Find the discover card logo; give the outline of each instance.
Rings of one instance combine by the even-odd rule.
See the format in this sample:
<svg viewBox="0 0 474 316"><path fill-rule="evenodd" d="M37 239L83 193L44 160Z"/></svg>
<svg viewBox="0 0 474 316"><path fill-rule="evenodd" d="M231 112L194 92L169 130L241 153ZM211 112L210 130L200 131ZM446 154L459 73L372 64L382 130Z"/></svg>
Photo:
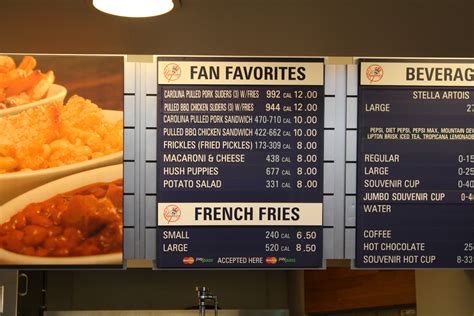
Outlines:
<svg viewBox="0 0 474 316"><path fill-rule="evenodd" d="M196 259L196 263L199 263L197 262L205 264L208 263L213 263L214 261L214 259L212 258L207 258L197 257Z"/></svg>

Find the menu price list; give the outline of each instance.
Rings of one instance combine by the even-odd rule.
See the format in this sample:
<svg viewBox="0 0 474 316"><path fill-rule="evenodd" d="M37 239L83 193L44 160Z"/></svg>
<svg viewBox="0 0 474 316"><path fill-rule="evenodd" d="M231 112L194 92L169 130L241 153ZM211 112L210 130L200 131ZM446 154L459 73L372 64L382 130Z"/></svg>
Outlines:
<svg viewBox="0 0 474 316"><path fill-rule="evenodd" d="M474 99L474 90L467 88L403 87L373 87L361 86L359 90L359 114L357 210L357 252L356 265L360 267L383 268L474 268L474 114L470 109Z"/></svg>
<svg viewBox="0 0 474 316"><path fill-rule="evenodd" d="M206 202L218 200L222 202L322 202L322 148L323 144L322 87L287 87L283 86L261 87L234 87L180 86L176 87L161 87L162 103L159 132L159 187L158 200L163 201ZM165 231L159 231L160 252L164 255L159 259L159 267L191 267L190 261L193 267L242 267L287 268L322 267L322 227L307 228L303 226L271 231L270 235L279 237L268 239L269 227L219 227L186 227L186 236L195 236L179 247L180 242L165 240L167 234L179 234L184 227L170 227ZM277 215L265 215L267 222L289 220L283 208L278 208ZM297 237L301 234L313 236L311 242ZM207 222L216 221L218 216L214 210ZM227 219L237 220L235 214Z"/></svg>
<svg viewBox="0 0 474 316"><path fill-rule="evenodd" d="M323 60L227 58L182 59L158 61L158 102L159 106L157 155L158 171L157 188L158 214L158 268L322 268L322 232L324 107Z"/></svg>
<svg viewBox="0 0 474 316"><path fill-rule="evenodd" d="M215 199L217 190L221 201L258 201L299 202L308 200L321 201L323 130L323 99L321 87L297 87L273 86L269 88L256 86L242 87L177 86L179 87L161 87L162 104L159 127L158 160L160 166L158 199L197 201L211 201ZM182 192L189 192L184 197Z"/></svg>
<svg viewBox="0 0 474 316"><path fill-rule="evenodd" d="M228 267L235 268L303 268L320 267L322 259L322 227L237 227L174 227L160 230L159 237L160 251L162 255L158 257L158 266L164 268L224 268Z"/></svg>

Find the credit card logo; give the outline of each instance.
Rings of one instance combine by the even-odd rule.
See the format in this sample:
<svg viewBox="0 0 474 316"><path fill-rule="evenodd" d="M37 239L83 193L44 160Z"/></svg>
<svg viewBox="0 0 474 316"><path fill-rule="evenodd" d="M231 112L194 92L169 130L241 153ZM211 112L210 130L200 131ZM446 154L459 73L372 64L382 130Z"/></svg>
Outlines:
<svg viewBox="0 0 474 316"><path fill-rule="evenodd" d="M267 257L265 260L266 263L268 264L272 264L272 265L277 263L277 261L278 261L276 257Z"/></svg>
<svg viewBox="0 0 474 316"><path fill-rule="evenodd" d="M214 259L212 258L207 258L197 257L195 261L197 264L198 262L201 263L205 264L208 263L213 263L214 261Z"/></svg>
<svg viewBox="0 0 474 316"><path fill-rule="evenodd" d="M292 263L296 263L296 258L291 258L282 257L278 258L278 260L280 263L288 264Z"/></svg>
<svg viewBox="0 0 474 316"><path fill-rule="evenodd" d="M195 261L194 257L184 257L182 261L183 263L183 264L187 265L191 265L195 263Z"/></svg>

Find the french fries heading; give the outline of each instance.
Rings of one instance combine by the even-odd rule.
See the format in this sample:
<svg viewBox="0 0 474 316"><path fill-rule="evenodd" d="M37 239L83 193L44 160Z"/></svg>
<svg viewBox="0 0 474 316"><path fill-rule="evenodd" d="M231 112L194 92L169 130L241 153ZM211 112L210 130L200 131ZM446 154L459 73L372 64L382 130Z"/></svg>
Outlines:
<svg viewBox="0 0 474 316"><path fill-rule="evenodd" d="M36 59L31 56L25 56L17 68L14 59L9 56L0 56L0 110L30 103L45 98L50 87L54 83L55 77L53 71L43 73L39 70L35 70L37 63Z"/></svg>

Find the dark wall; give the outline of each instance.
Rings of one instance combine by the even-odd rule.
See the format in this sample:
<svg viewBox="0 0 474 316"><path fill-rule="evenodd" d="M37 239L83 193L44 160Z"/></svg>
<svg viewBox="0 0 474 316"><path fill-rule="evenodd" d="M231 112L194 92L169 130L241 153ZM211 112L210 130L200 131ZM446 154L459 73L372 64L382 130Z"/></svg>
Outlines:
<svg viewBox="0 0 474 316"><path fill-rule="evenodd" d="M415 270L352 270L348 268L335 267L324 270L317 270L305 271L305 309L307 313L323 313L340 312L361 309L388 308L395 306L414 306L416 301Z"/></svg>
<svg viewBox="0 0 474 316"><path fill-rule="evenodd" d="M137 310L184 309L197 305L196 286L208 286L218 298L219 306L224 309L288 309L288 303L287 298L292 294L287 292L288 273L283 271L154 271L147 269L129 269L125 271L48 271L47 276L47 286L46 303L48 310Z"/></svg>
<svg viewBox="0 0 474 316"><path fill-rule="evenodd" d="M472 17L474 10L474 0L429 1L423 0L181 0L181 7L164 16L144 19L129 19L110 16L96 11L90 4L91 0L2 0L0 6L1 52L76 53L162 54L311 55L350 56L399 56L474 57L474 29Z"/></svg>

